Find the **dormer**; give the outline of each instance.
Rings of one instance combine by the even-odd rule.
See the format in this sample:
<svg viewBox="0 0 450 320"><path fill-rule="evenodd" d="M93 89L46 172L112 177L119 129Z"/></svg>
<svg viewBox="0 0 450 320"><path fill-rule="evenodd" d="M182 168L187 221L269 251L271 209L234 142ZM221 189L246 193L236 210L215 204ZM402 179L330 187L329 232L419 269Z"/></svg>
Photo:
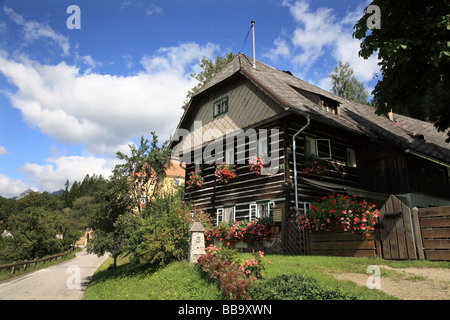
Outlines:
<svg viewBox="0 0 450 320"><path fill-rule="evenodd" d="M294 89L295 90L300 94L311 101L316 104L323 110L330 113L335 114L340 116L340 106L339 108L340 103L337 101L319 94L301 89L297 87L292 86L290 87Z"/></svg>

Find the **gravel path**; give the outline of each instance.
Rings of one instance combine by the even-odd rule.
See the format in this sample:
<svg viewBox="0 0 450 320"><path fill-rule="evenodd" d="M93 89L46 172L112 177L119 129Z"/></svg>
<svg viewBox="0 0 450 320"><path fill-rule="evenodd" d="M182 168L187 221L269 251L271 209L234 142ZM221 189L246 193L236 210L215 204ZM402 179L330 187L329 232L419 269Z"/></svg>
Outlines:
<svg viewBox="0 0 450 320"><path fill-rule="evenodd" d="M82 297L89 281L97 268L108 258L107 254L101 257L91 254L87 254L85 250L78 253L76 258L14 278L0 283L0 300L80 300Z"/></svg>
<svg viewBox="0 0 450 320"><path fill-rule="evenodd" d="M402 269L396 268L391 268L387 266L381 266L380 290L398 298L406 300L450 300L450 269L426 268L406 268ZM350 280L360 285L366 285L369 275L353 273L343 273L334 275L337 279L344 280ZM389 278L383 277L383 269L393 270L401 274L398 278Z"/></svg>

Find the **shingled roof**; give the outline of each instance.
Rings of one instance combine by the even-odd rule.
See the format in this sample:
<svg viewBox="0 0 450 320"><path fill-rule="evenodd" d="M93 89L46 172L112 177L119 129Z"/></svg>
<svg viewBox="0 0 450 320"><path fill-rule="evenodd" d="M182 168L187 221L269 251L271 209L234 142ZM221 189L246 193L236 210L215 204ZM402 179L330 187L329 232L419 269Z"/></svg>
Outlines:
<svg viewBox="0 0 450 320"><path fill-rule="evenodd" d="M238 73L247 78L288 111L296 112L305 115L310 115L311 119L324 122L333 126L337 126L356 133L367 136L372 139L385 142L407 150L415 151L419 153L450 164L450 144L445 142L447 137L445 132L438 132L433 124L397 114L393 114L393 120L384 115L376 115L373 107L350 101L297 78L288 72L277 69L256 60L256 68L253 68L253 59L239 52L234 60L198 91L191 102L211 89ZM339 102L340 115L333 114L325 111L314 102L301 93L307 92ZM184 114L189 112L189 106Z"/></svg>

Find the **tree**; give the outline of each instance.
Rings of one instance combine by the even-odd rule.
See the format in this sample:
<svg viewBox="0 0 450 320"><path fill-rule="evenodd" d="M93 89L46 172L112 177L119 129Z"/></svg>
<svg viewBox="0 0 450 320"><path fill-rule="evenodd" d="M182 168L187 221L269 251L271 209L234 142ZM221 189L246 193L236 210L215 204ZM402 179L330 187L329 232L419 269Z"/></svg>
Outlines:
<svg viewBox="0 0 450 320"><path fill-rule="evenodd" d="M140 216L142 209L141 205L144 198L146 203L151 203L155 196L159 191L166 175L166 170L171 166L171 151L168 147L168 141L164 142L162 146L158 146L158 139L155 133L152 131L152 142L142 136L140 144L138 148L133 144L129 144L131 155L129 156L121 152L117 152L117 158L125 162L116 166L113 172L114 175L126 178L130 186L129 191L129 195L132 200L132 204Z"/></svg>
<svg viewBox="0 0 450 320"><path fill-rule="evenodd" d="M368 99L369 95L367 91L364 87L364 84L360 82L354 77L353 70L348 62L343 63L342 61L339 61L339 65L335 67L334 71L328 75L332 80L332 92L344 98L360 103L364 104L368 104Z"/></svg>
<svg viewBox="0 0 450 320"><path fill-rule="evenodd" d="M375 105L378 114L385 114L391 110L423 120L431 121L439 131L446 131L450 126L450 16L449 12L450 0L432 0L426 1L418 0L404 1L382 0L373 0L371 4L379 7L381 21L380 28L368 29L372 25L367 20L373 18L373 11L366 12L355 25L353 36L358 39L363 39L359 55L366 59L377 51L380 62L382 77L378 82L373 92ZM450 131L446 141L450 142Z"/></svg>
<svg viewBox="0 0 450 320"><path fill-rule="evenodd" d="M215 62L210 59L203 57L201 61L200 66L202 68L202 72L190 74L190 76L194 78L200 82L188 92L185 102L182 108L186 109L190 99L204 84L216 75L227 65L235 58L235 56L232 50L223 57L221 57L218 53Z"/></svg>
<svg viewBox="0 0 450 320"><path fill-rule="evenodd" d="M98 190L95 196L98 205L95 214L91 215L89 225L96 233L92 240L90 240L87 246L87 252L101 256L107 252L110 253L114 260L114 267L116 267L116 263L118 256L125 252L129 235L126 222L131 220L132 216L131 205L131 199L129 196L129 185L125 178L117 175L108 180L103 189Z"/></svg>

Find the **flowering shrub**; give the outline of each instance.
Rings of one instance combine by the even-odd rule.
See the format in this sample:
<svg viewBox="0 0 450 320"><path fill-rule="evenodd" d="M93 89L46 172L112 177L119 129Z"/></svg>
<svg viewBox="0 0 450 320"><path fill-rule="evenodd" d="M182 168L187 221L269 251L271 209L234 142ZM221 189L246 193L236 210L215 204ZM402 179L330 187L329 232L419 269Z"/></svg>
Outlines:
<svg viewBox="0 0 450 320"><path fill-rule="evenodd" d="M312 156L308 157L306 157L303 163L305 168L301 171L306 174L310 174L319 175L321 180L323 176L329 176L329 174L327 170L327 167L323 161L318 160L316 157Z"/></svg>
<svg viewBox="0 0 450 320"><path fill-rule="evenodd" d="M251 222L247 220L240 221L235 221L231 223L222 223L217 226L211 227L206 233L206 240L209 241L215 241L213 240L223 241L225 245L229 246L238 241L251 242L259 242L271 240L273 236L271 230L273 223L255 220Z"/></svg>
<svg viewBox="0 0 450 320"><path fill-rule="evenodd" d="M204 180L202 176L201 172L197 171L198 172L191 171L189 180L186 183L188 187L199 187L199 188L204 184Z"/></svg>
<svg viewBox="0 0 450 320"><path fill-rule="evenodd" d="M270 241L273 237L271 230L272 223L256 220L253 221L248 223L245 229L243 241L248 242L255 242Z"/></svg>
<svg viewBox="0 0 450 320"><path fill-rule="evenodd" d="M338 194L332 194L324 197L319 201L313 202L310 209L306 214L297 217L297 222L302 229L307 229L311 232L328 232L338 227L343 229L344 233L356 233L367 237L374 229L379 213L375 206L365 201L358 202L355 195L351 196Z"/></svg>
<svg viewBox="0 0 450 320"><path fill-rule="evenodd" d="M264 252L262 251L258 251L257 253L253 250L254 257L253 257L249 260L245 260L243 264L241 264L240 269L240 270L244 272L247 277L253 276L254 277L258 279L262 279L263 277L264 266L263 263L262 258L264 258ZM270 261L267 260L267 263L270 264Z"/></svg>
<svg viewBox="0 0 450 320"><path fill-rule="evenodd" d="M235 178L236 178L237 174L236 173L236 166L234 165L227 165L225 162L220 165L216 165L215 176L219 183L227 183L231 180Z"/></svg>
<svg viewBox="0 0 450 320"><path fill-rule="evenodd" d="M206 253L200 256L197 261L200 270L206 274L210 280L217 281L225 298L230 299L249 299L248 291L252 284L257 279L261 279L263 275L262 272L264 268L262 259L265 254L261 251L249 260L242 262L236 257L236 250L223 247L218 247L211 245L206 249Z"/></svg>

